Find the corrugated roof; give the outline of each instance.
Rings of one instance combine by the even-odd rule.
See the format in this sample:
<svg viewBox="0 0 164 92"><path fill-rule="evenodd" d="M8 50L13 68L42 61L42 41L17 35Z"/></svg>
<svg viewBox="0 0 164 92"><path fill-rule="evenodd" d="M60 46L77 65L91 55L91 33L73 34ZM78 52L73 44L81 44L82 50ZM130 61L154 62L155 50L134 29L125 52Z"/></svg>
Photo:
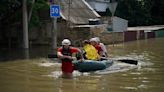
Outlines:
<svg viewBox="0 0 164 92"><path fill-rule="evenodd" d="M89 6L89 5L85 0L60 0L61 12L61 14L62 18L75 24L86 24L90 23L88 21L88 19L92 19L100 17L100 16L94 9ZM70 3L68 2L70 1Z"/></svg>
<svg viewBox="0 0 164 92"><path fill-rule="evenodd" d="M155 25L153 26L146 26L132 27L128 27L128 31L133 31L142 30L149 31L163 29L164 27L164 25Z"/></svg>

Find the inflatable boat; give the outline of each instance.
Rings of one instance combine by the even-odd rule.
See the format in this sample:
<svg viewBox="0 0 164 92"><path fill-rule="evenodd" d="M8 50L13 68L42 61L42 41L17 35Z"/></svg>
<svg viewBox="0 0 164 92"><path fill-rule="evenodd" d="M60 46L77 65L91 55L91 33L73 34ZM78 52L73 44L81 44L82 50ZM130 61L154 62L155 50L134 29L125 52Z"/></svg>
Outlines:
<svg viewBox="0 0 164 92"><path fill-rule="evenodd" d="M109 60L98 61L90 60L84 60L83 62L73 61L75 69L76 70L80 71L81 72L90 72L94 71L101 70L105 69L109 67L113 64L113 61Z"/></svg>

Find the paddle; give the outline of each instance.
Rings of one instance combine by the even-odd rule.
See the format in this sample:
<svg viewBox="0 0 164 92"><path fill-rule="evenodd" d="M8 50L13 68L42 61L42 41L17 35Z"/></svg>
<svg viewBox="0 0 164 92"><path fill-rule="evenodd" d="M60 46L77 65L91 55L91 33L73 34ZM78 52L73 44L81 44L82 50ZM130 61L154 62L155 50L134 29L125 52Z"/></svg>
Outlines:
<svg viewBox="0 0 164 92"><path fill-rule="evenodd" d="M138 61L137 60L127 59L115 59L103 57L100 58L103 60L111 60L123 62L125 63L137 65L138 63Z"/></svg>
<svg viewBox="0 0 164 92"><path fill-rule="evenodd" d="M136 60L124 59L121 59L116 61L120 61L125 63L137 65L138 63L138 61Z"/></svg>
<svg viewBox="0 0 164 92"><path fill-rule="evenodd" d="M117 61L124 62L125 63L137 65L138 63L138 61L137 60L127 59L116 59L118 60L115 59ZM48 54L48 58L57 58L59 57L55 54ZM109 59L109 60L113 60L114 59ZM107 57L106 59L108 59ZM105 58L104 57L104 59L105 59Z"/></svg>

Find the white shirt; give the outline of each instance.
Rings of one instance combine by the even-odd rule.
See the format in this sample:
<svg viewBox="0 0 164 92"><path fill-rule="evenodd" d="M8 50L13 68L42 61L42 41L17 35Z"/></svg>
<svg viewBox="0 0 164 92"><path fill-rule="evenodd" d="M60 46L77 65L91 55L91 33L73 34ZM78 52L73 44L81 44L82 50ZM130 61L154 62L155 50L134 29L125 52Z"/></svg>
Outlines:
<svg viewBox="0 0 164 92"><path fill-rule="evenodd" d="M107 53L107 51L106 47L103 43L99 43L99 44L103 51L103 55L107 56L106 55L105 53Z"/></svg>

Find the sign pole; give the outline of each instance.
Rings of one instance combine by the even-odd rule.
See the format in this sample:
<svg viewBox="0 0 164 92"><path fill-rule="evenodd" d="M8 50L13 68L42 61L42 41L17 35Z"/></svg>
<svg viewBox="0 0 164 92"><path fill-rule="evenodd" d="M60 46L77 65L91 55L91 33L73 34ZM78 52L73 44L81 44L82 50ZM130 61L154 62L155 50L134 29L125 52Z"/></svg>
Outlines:
<svg viewBox="0 0 164 92"><path fill-rule="evenodd" d="M115 41L114 34L114 29L113 24L114 14L117 7L117 1L115 0L111 0L109 3L109 8L112 14L111 18L112 24L111 22L112 34L112 42L114 48L114 39Z"/></svg>
<svg viewBox="0 0 164 92"><path fill-rule="evenodd" d="M112 43L114 48L114 45L115 41L113 40L115 40L114 36L114 32L113 27L114 29L113 24L113 20L114 14L112 13L111 21L112 21L111 25L112 31Z"/></svg>
<svg viewBox="0 0 164 92"><path fill-rule="evenodd" d="M52 50L56 50L57 48L57 18L53 18L53 23L52 36Z"/></svg>
<svg viewBox="0 0 164 92"><path fill-rule="evenodd" d="M51 3L50 8L50 17L51 17L53 21L53 25L51 26L53 26L51 31L52 37L52 53L56 51L54 50L57 50L57 17L60 17L60 6L59 5L55 5L55 0L53 0L53 2L50 1L50 5Z"/></svg>
<svg viewBox="0 0 164 92"><path fill-rule="evenodd" d="M53 40L52 47L53 45L52 49L55 50L57 49L57 19L58 18L54 17L53 22L53 28L52 32L53 30L52 35L53 35L52 38L53 39L52 42ZM55 3L55 0L52 2Z"/></svg>

